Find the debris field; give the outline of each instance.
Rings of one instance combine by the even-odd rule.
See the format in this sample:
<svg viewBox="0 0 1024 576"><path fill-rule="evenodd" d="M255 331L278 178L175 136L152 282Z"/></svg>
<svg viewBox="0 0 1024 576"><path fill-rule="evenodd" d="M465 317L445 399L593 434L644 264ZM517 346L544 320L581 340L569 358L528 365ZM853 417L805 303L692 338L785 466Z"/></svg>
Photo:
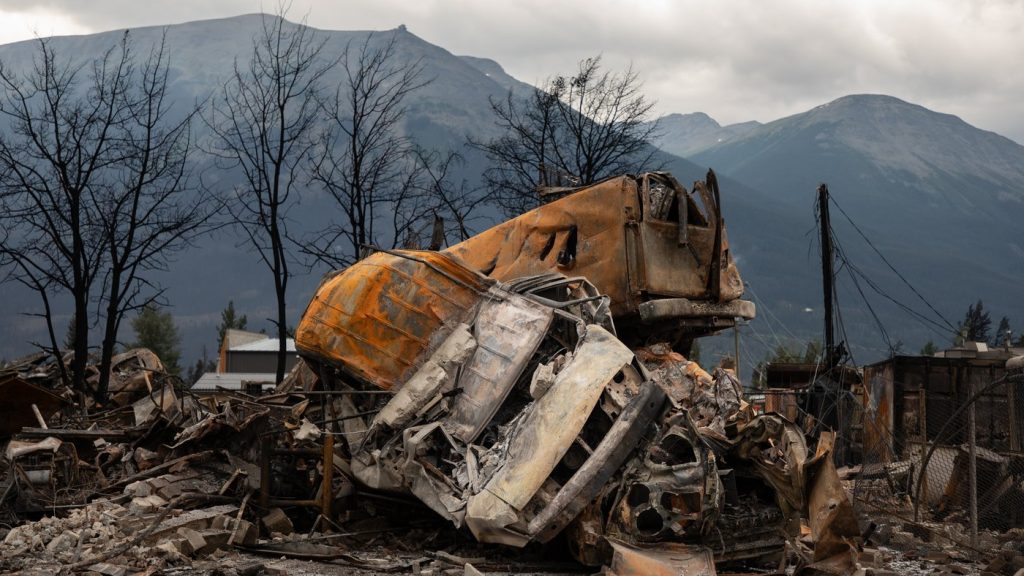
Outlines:
<svg viewBox="0 0 1024 576"><path fill-rule="evenodd" d="M705 574L726 573L873 574L920 572L1013 574L1024 567L1019 529L993 539L1001 553L984 559L920 537L910 526L875 523L853 509L847 469L837 470L832 455L834 433L813 436L779 414L758 412L746 401L733 365L704 368L686 358L692 341L755 315L728 247L714 173L688 190L666 173L615 177L589 187L546 191L544 205L444 251L378 250L350 267L325 276L295 331L302 362L270 393L255 396L237 391L198 396L165 372L159 358L146 349L129 350L113 361L109 401L101 405L62 384L56 358L41 354L16 361L0 369L0 443L0 570L6 573L187 574L452 574L503 573Z"/></svg>

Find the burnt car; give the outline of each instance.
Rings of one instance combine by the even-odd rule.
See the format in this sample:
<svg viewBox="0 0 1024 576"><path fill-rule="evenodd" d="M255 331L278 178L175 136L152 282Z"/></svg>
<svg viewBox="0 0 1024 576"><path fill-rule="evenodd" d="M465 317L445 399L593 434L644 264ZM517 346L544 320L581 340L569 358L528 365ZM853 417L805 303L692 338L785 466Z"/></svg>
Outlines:
<svg viewBox="0 0 1024 576"><path fill-rule="evenodd" d="M825 443L811 457L802 430L778 414L757 415L744 400L737 376L723 366L708 372L680 353L694 337L716 331L737 317L752 317L753 307L739 299L743 285L728 253L713 175L689 193L665 173L621 177L574 191L444 252L381 250L322 281L295 332L298 351L319 376L342 436L352 479L367 488L412 496L480 541L515 546L548 542L564 534L575 557L586 564L618 566L621 573L643 573L641 566L671 546L709 574L717 561L777 562L786 541L799 537L801 518L810 518L812 539L832 542L821 551L842 552L843 539L857 532Z"/></svg>
<svg viewBox="0 0 1024 576"><path fill-rule="evenodd" d="M337 385L384 387L394 392L362 429L348 435L355 479L373 489L409 492L458 526L467 526L479 540L521 546L531 541L546 542L559 533L596 495L627 458L664 404L664 392L644 379L632 351L616 338L606 298L585 280L541 275L506 284L476 274L447 255L433 252L378 252L323 282L297 329L296 346L310 361L337 369Z"/></svg>

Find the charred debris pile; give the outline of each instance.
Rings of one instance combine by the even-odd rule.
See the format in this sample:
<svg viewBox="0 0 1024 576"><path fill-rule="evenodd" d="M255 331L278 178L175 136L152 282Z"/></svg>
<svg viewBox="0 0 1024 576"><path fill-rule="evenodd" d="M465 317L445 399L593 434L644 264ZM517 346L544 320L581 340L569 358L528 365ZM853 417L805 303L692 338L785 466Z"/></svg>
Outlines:
<svg viewBox="0 0 1024 576"><path fill-rule="evenodd" d="M132 350L114 360L109 404L96 405L62 387L56 360L39 356L18 361L0 370L3 458L0 467L0 522L9 527L0 544L0 571L90 571L106 574L205 569L254 574L264 570L259 554L327 561L373 572L463 571L463 563L496 570L541 570L571 562L616 574L709 574L732 567L850 574L866 565L861 529L832 460L830 433L809 442L801 429L780 415L754 413L731 366L705 369L685 357L693 340L755 315L729 252L713 174L689 191L665 173L615 177L584 189L548 191L548 204L441 252L379 250L347 269L325 276L298 327L295 342L304 359L272 393L253 397L236 391L196 397L164 372L159 359L147 350Z"/></svg>

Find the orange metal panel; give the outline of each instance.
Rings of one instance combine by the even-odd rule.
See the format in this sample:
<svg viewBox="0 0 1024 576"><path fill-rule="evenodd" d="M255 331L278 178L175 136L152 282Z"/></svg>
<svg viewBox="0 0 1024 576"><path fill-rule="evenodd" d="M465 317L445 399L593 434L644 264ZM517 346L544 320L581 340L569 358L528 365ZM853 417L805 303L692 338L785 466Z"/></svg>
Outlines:
<svg viewBox="0 0 1024 576"><path fill-rule="evenodd" d="M300 321L296 334L296 348L305 356L337 367L370 384L387 389L405 381L428 354L446 338L455 324L468 318L493 282L442 253L423 251L376 252L341 272L324 278Z"/></svg>
<svg viewBox="0 0 1024 576"><path fill-rule="evenodd" d="M693 193L686 196L693 218L680 236L677 208L653 218L640 186L655 179L661 187L675 182L667 174L648 174L640 176L619 176L573 191L565 196L503 223L446 250L472 268L501 281L555 271L570 276L584 276L611 299L611 312L618 317L636 316L640 302L662 298L683 298L724 302L740 298L743 286L737 269L729 254L728 242L723 230L721 251L720 294L709 294L709 276L713 259L713 244L717 214L708 223L691 197L697 195L705 206L712 201L703 184L698 182ZM559 258L564 252L572 253L572 259Z"/></svg>
<svg viewBox="0 0 1024 576"><path fill-rule="evenodd" d="M571 276L584 276L612 299L612 313L616 315L635 309L636 303L629 291L625 239L625 229L629 213L639 219L640 207L636 181L623 175L583 189L496 226L446 250L473 268L501 281L555 271ZM558 265L559 253L566 248L572 227L576 227L576 258L569 265Z"/></svg>

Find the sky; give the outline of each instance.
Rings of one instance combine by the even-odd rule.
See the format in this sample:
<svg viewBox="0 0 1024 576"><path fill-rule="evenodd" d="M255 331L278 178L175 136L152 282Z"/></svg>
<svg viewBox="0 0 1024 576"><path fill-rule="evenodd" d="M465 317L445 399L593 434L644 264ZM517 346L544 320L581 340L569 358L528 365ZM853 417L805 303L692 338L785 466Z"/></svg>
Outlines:
<svg viewBox="0 0 1024 576"><path fill-rule="evenodd" d="M616 1L602 0L292 0L287 15L290 20L306 19L313 27L340 30L391 29L403 23L413 33L454 53L492 58L520 80L538 85L551 75L571 72L580 59L600 54L610 70L632 66L639 74L658 114L705 112L723 124L755 120L764 122L801 112L850 93L889 94L934 110L959 116L969 123L1024 143L1024 0L677 0ZM246 0L184 0L158 2L143 0L0 0L0 44L49 35L84 34L122 28L169 24L263 11L276 12L278 3Z"/></svg>

